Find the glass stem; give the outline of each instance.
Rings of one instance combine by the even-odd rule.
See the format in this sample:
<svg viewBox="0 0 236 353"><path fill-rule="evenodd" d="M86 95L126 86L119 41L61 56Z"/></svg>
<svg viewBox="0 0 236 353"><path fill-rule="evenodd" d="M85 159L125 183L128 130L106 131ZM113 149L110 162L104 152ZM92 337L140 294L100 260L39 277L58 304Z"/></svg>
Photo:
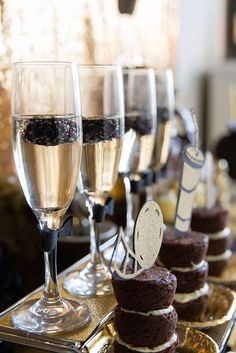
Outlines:
<svg viewBox="0 0 236 353"><path fill-rule="evenodd" d="M133 208L131 194L131 186L129 178L125 175L124 177L123 175L123 179L125 187L126 206L126 227L125 232L127 237L129 237L133 232L134 223L133 216Z"/></svg>
<svg viewBox="0 0 236 353"><path fill-rule="evenodd" d="M158 189L157 183L158 182L152 184L152 192L153 200L155 201L157 197L157 193Z"/></svg>
<svg viewBox="0 0 236 353"><path fill-rule="evenodd" d="M41 299L49 304L54 303L60 300L60 295L58 286L57 281L57 245L52 251L48 252L44 252L45 279L45 282L43 292ZM46 227L53 230L60 228L60 223L61 215L63 211L59 210L58 212L52 213L46 214L48 213L41 214L39 218L38 217L40 228L42 229Z"/></svg>
<svg viewBox="0 0 236 353"><path fill-rule="evenodd" d="M146 191L145 189L146 197L146 202L149 201L153 200L153 192L152 185L149 185L145 187Z"/></svg>
<svg viewBox="0 0 236 353"><path fill-rule="evenodd" d="M43 299L44 299L51 302L57 301L60 297L57 281L57 246L55 249L50 252L44 252L45 272L45 283L43 293Z"/></svg>
<svg viewBox="0 0 236 353"><path fill-rule="evenodd" d="M88 218L89 222L90 236L90 254L91 258L90 261L93 265L95 267L99 264L103 264L103 258L100 252L99 246L100 244L100 224L97 223L93 218L93 205L89 200L86 202L89 213L89 217Z"/></svg>
<svg viewBox="0 0 236 353"><path fill-rule="evenodd" d="M136 218L139 212L140 208L140 195L137 193L133 193L132 196L133 213L133 219L137 219Z"/></svg>

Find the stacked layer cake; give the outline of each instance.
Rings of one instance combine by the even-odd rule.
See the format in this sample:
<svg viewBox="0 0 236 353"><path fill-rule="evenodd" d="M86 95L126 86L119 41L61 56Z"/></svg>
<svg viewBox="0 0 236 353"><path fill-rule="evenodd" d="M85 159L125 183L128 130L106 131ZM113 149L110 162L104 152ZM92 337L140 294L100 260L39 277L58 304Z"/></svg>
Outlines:
<svg viewBox="0 0 236 353"><path fill-rule="evenodd" d="M192 321L198 321L204 316L207 306L209 292L209 288L207 283L208 269L208 265L204 258L206 254L208 246L208 236L204 234L195 232L187 233L183 236L179 236L172 229L168 228L164 233L163 240L158 261L170 270L177 278L177 288L173 304L181 320Z"/></svg>
<svg viewBox="0 0 236 353"><path fill-rule="evenodd" d="M191 226L193 230L203 232L209 235L209 245L207 254L206 259L209 264L209 276L220 276L226 267L232 254L230 249L232 244L232 237L230 229L227 226L228 211L221 207L214 207L210 209L204 208L197 208L193 209Z"/></svg>
<svg viewBox="0 0 236 353"><path fill-rule="evenodd" d="M115 313L115 325L117 333L114 345L115 353L149 352L170 353L174 353L178 342L176 331L177 314L172 305L176 288L176 277L164 268L154 266L149 269L144 271L132 279L124 279L114 273L112 279L112 283L114 291L118 304Z"/></svg>

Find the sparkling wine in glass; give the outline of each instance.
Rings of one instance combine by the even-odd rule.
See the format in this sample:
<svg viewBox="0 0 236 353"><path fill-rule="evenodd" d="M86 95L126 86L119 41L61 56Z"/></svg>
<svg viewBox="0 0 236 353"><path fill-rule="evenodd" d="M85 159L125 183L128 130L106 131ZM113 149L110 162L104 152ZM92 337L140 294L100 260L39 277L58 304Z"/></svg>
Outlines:
<svg viewBox="0 0 236 353"><path fill-rule="evenodd" d="M136 68L134 69L127 69L123 70L124 74L125 90L125 129L126 135L132 131L135 133L135 139L130 152L129 165L128 173L132 184L139 184L142 180L143 174L148 171L151 165L155 140L157 118L156 105L156 95L155 74L153 68ZM138 191L133 193L133 217L136 218L139 210L139 196ZM132 229L133 221L129 218L130 225L129 228ZM131 204L127 207L130 208ZM128 149L126 153L128 154Z"/></svg>
<svg viewBox="0 0 236 353"><path fill-rule="evenodd" d="M71 293L82 296L90 296L110 294L112 291L110 273L104 261L99 249L100 240L99 239L100 228L102 220L98 220L96 210L103 210L108 196L115 183L117 178L122 148L122 141L124 133L124 101L122 72L120 66L98 66L79 66L80 83L81 87L83 136L83 150L81 166L81 173L78 185L80 191L86 195L86 201L89 212L90 232L90 260L84 269L77 271L66 277L63 284L65 289Z"/></svg>
<svg viewBox="0 0 236 353"><path fill-rule="evenodd" d="M61 229L62 218L72 200L76 185L80 166L82 149L81 118L78 72L76 64L56 62L25 62L13 64L13 72L12 103L13 133L13 145L14 157L17 171L24 194L29 205L37 218L42 239L41 247L44 252L45 268L45 285L40 299L28 301L13 311L12 316L13 325L23 330L39 333L53 333L70 330L82 326L88 322L90 318L87 306L72 300L66 300L61 297L57 283L56 252L57 238Z"/></svg>
<svg viewBox="0 0 236 353"><path fill-rule="evenodd" d="M155 74L156 76L156 82L157 104L158 127L156 135L154 152L153 159L153 167L155 171L159 171L166 163L169 155L171 136L171 124L173 120L174 116L175 103L174 92L174 86L173 73L171 69L166 69L162 70L157 70Z"/></svg>

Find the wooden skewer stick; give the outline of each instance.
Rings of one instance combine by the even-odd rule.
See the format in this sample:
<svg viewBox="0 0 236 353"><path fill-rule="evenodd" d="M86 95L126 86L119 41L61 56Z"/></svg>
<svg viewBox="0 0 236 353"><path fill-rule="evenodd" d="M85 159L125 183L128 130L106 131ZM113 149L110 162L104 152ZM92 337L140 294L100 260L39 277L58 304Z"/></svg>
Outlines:
<svg viewBox="0 0 236 353"><path fill-rule="evenodd" d="M199 130L196 117L195 111L192 107L190 110L192 117L195 128L195 147L198 148L199 146Z"/></svg>
<svg viewBox="0 0 236 353"><path fill-rule="evenodd" d="M206 192L206 205L205 203L206 208L212 208L214 205L216 200L215 199L215 194L213 182L214 168L214 160L212 155L208 150L206 153L205 160L206 180L205 184Z"/></svg>

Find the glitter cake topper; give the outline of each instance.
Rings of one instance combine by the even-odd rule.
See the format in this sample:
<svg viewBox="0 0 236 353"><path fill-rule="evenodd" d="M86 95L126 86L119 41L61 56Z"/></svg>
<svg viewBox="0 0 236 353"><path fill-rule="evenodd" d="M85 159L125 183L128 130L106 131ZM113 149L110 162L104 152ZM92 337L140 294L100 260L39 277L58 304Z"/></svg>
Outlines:
<svg viewBox="0 0 236 353"><path fill-rule="evenodd" d="M204 162L204 158L203 153L199 150L198 145L198 128L194 111L192 108L191 112L195 127L195 146L187 146L184 151L183 161L182 166L179 183L179 192L177 202L175 218L174 226L174 230L179 234L184 234L189 230L191 219L193 203L196 189L199 182L200 177L200 173Z"/></svg>
<svg viewBox="0 0 236 353"><path fill-rule="evenodd" d="M120 229L113 253L113 265L114 269L122 278L129 279L135 277L145 269L150 268L155 262L159 253L162 241L164 227L162 214L159 205L153 201L147 201L139 212L134 228L133 237L133 251L130 247L127 242L122 228ZM122 264L118 261L118 253L120 250L122 244L124 252ZM129 267L129 273L126 272Z"/></svg>

